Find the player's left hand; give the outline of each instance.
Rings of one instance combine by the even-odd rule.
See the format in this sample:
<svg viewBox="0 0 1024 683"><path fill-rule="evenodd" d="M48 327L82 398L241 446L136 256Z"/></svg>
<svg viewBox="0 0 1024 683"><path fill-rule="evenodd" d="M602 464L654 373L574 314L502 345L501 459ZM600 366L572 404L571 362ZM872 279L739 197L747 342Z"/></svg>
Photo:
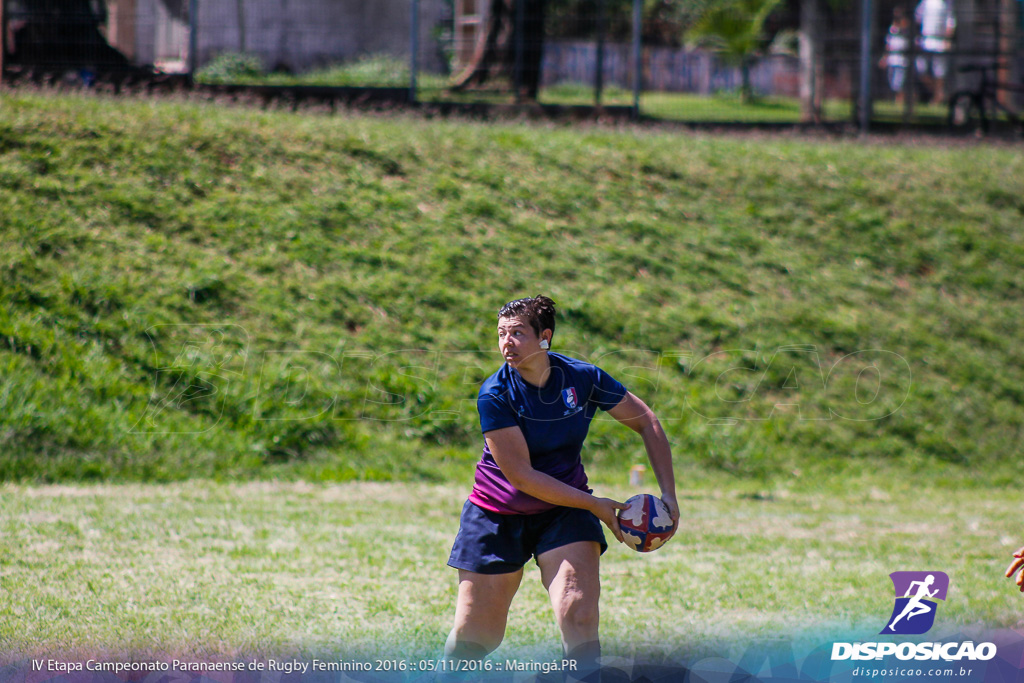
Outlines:
<svg viewBox="0 0 1024 683"><path fill-rule="evenodd" d="M1018 573L1015 583L1019 586L1020 592L1024 593L1024 547L1021 547L1013 553L1014 560L1007 569L1005 575L1007 578L1011 578L1016 573Z"/></svg>
<svg viewBox="0 0 1024 683"><path fill-rule="evenodd" d="M678 503L674 494L663 494L661 499L668 509L673 523L673 536L678 529L680 516L680 514Z"/></svg>

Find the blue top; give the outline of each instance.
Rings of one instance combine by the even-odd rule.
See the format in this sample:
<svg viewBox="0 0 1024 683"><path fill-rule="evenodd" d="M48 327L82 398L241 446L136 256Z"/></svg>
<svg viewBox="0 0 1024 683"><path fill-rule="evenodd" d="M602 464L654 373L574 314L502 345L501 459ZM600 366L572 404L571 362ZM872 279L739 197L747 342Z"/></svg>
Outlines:
<svg viewBox="0 0 1024 683"><path fill-rule="evenodd" d="M482 432L517 426L521 429L528 447L533 468L575 488L589 492L581 457L582 447L597 409L608 410L616 406L627 393L622 384L594 365L549 351L550 375L544 387L538 387L526 382L518 372L506 364L482 384L477 398ZM515 489L503 475L485 443L482 457L477 465L475 484L469 499L480 507L503 514L533 514L551 509L555 506Z"/></svg>

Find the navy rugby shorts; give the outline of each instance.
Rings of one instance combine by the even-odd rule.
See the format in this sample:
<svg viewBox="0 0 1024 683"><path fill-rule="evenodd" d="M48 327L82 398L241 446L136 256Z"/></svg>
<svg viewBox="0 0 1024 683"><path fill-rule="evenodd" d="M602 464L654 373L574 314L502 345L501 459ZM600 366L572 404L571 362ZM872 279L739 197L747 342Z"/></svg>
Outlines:
<svg viewBox="0 0 1024 683"><path fill-rule="evenodd" d="M518 571L532 558L562 546L581 541L598 542L602 555L608 547L601 522L593 513L578 508L558 507L548 511L532 515L500 514L486 510L467 500L462 511L459 530L448 563L452 567L484 574L500 574Z"/></svg>

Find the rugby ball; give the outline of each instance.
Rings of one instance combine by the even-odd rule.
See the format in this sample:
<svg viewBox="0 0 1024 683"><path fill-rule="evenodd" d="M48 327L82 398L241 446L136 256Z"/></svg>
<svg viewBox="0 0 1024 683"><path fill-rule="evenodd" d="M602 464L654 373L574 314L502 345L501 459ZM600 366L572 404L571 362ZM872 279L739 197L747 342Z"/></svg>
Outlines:
<svg viewBox="0 0 1024 683"><path fill-rule="evenodd" d="M629 498L626 502L628 509L618 511L619 524L626 545L638 552L648 552L658 549L672 536L673 525L668 508L660 499L650 494L640 494Z"/></svg>

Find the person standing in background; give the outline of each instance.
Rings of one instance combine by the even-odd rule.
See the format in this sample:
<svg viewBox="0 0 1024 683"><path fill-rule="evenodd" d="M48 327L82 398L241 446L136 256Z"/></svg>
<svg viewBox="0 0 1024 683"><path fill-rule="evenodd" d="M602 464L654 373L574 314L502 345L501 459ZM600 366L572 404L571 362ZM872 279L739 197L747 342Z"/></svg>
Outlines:
<svg viewBox="0 0 1024 683"><path fill-rule="evenodd" d="M886 51L879 63L880 67L886 69L888 85L895 96L897 104L902 104L907 62L907 54L909 47L909 22L904 6L896 6L893 10L893 20L885 40Z"/></svg>
<svg viewBox="0 0 1024 683"><path fill-rule="evenodd" d="M920 27L918 43L922 53L917 59L917 69L925 86L930 90L933 104L942 104L945 99L945 81L948 68L948 53L952 46L952 38L957 25L951 9L945 0L921 0L915 9L915 19Z"/></svg>

